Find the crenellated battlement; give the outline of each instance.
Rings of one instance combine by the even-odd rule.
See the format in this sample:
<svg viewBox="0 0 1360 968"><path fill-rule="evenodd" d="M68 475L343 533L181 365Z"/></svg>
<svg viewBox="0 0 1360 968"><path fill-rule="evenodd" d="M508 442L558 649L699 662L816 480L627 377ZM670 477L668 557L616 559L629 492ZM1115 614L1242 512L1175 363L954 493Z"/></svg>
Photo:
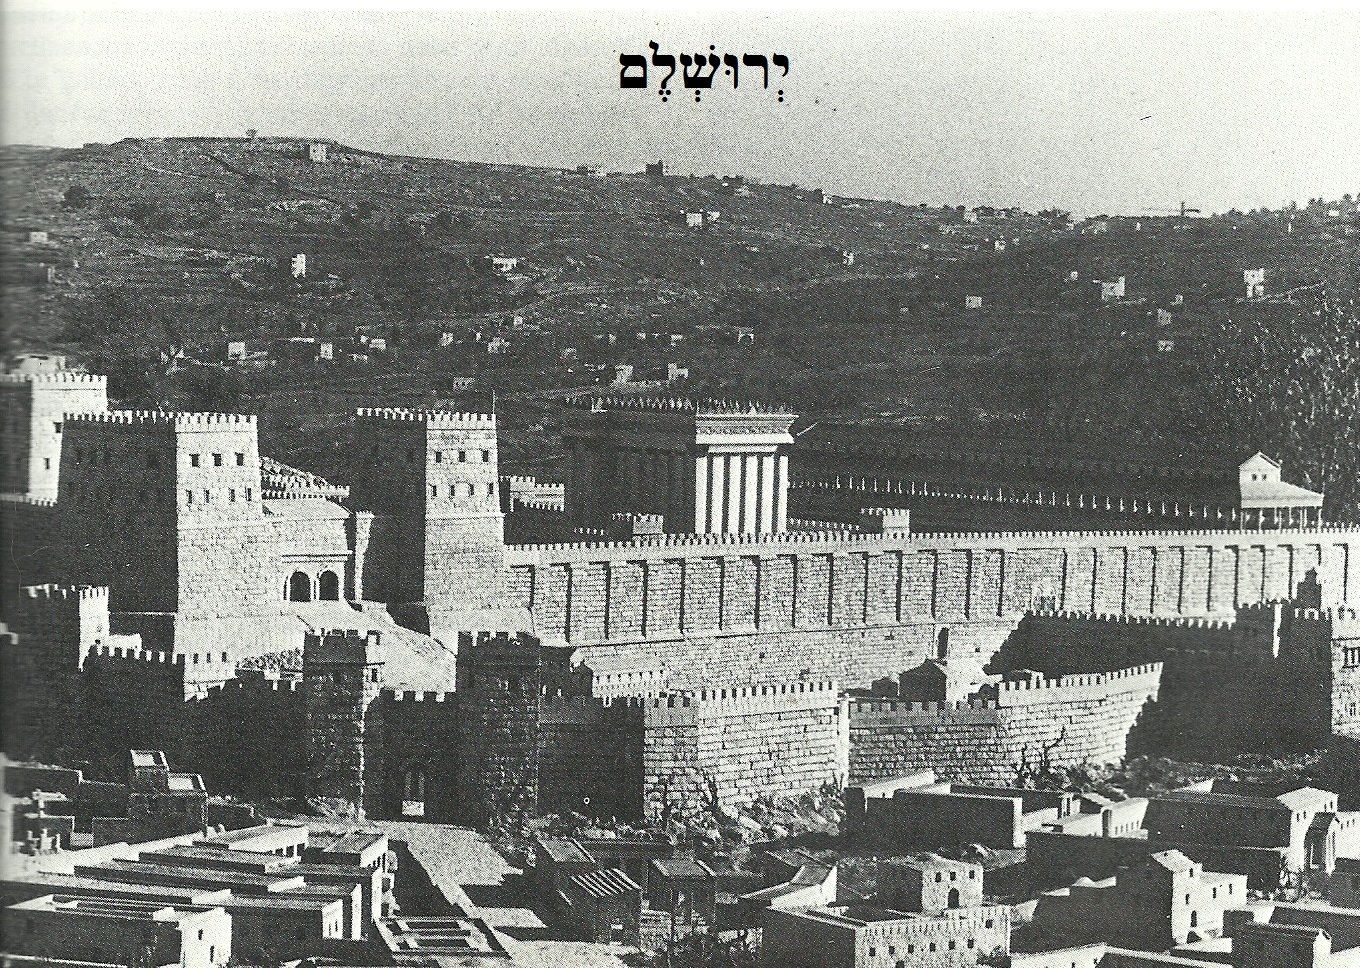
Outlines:
<svg viewBox="0 0 1360 968"><path fill-rule="evenodd" d="M46 508L58 508L58 500L51 498L45 498L22 494L10 493L2 493L0 497L0 502L17 505Z"/></svg>
<svg viewBox="0 0 1360 968"><path fill-rule="evenodd" d="M228 690L302 694L303 688L301 680L276 678L264 676L239 676L208 686L208 694L224 692Z"/></svg>
<svg viewBox="0 0 1360 968"><path fill-rule="evenodd" d="M138 663L147 665L179 667L189 672L206 674L194 678L228 679L235 678L236 664L228 657L228 653L176 653L133 646L94 645L86 654L86 660L111 660Z"/></svg>
<svg viewBox="0 0 1360 968"><path fill-rule="evenodd" d="M902 700L880 699L861 699L855 698L850 700L849 707L852 718L857 715L872 713L919 716L925 718L931 718L956 713L989 712L995 713L1001 708L996 700L973 699L950 702L914 702Z"/></svg>
<svg viewBox="0 0 1360 968"><path fill-rule="evenodd" d="M1297 608L1289 610L1286 614L1294 621L1326 621L1335 624L1355 622L1360 622L1360 610L1354 608L1339 607L1328 609Z"/></svg>
<svg viewBox="0 0 1360 968"><path fill-rule="evenodd" d="M513 647L519 649L537 649L540 645L540 639L529 632L485 631L460 631L458 635L459 641L459 649L475 647L480 648L491 647L503 650Z"/></svg>
<svg viewBox="0 0 1360 968"><path fill-rule="evenodd" d="M105 586L44 584L25 586L21 589L21 594L29 599L95 601L107 603L109 596L109 589Z"/></svg>
<svg viewBox="0 0 1360 968"><path fill-rule="evenodd" d="M9 385L31 384L42 386L61 386L99 388L106 388L108 379L106 375L69 371L59 371L44 373L0 373L0 384Z"/></svg>
<svg viewBox="0 0 1360 968"><path fill-rule="evenodd" d="M177 431L233 430L257 430L257 419L256 415L223 413L140 410L111 410L106 412L67 414L65 420L71 424L108 424L172 428Z"/></svg>
<svg viewBox="0 0 1360 968"><path fill-rule="evenodd" d="M397 690L389 688L384 688L381 693L383 698L391 702L422 703L452 703L456 701L456 691L425 691Z"/></svg>
<svg viewBox="0 0 1360 968"><path fill-rule="evenodd" d="M834 680L811 681L697 690L686 693L701 703L709 703L801 695L808 696L819 694L837 698L840 691L839 683Z"/></svg>
<svg viewBox="0 0 1360 968"><path fill-rule="evenodd" d="M786 407L750 401L711 398L695 399L677 397L604 395L579 397L570 400L569 405L595 412L614 410L666 413L683 413L699 416L736 414L792 416L792 411Z"/></svg>
<svg viewBox="0 0 1360 968"><path fill-rule="evenodd" d="M1132 628L1166 628L1228 632L1240 629L1238 621L1200 618L1163 617L1140 615L1123 615L1112 613L1096 613L1066 610L1045 610L1027 611L1025 619L1053 620Z"/></svg>
<svg viewBox="0 0 1360 968"><path fill-rule="evenodd" d="M493 431L497 428L495 414L398 408L358 408L355 413L356 421L370 423L407 423L424 425L430 429L449 430L484 430Z"/></svg>
<svg viewBox="0 0 1360 968"><path fill-rule="evenodd" d="M323 630L304 632L303 652L304 673L312 663L375 665L383 664L385 656L381 641L381 634L378 630L337 629Z"/></svg>
<svg viewBox="0 0 1360 968"><path fill-rule="evenodd" d="M791 531L761 534L667 534L646 542L616 541L563 542L507 545L507 558L512 564L532 561L533 556L558 552L623 551L645 549L649 551L666 548L703 549L718 547L747 548L765 546L775 549L791 546L901 546L905 543L926 548L946 550L955 545L971 548L993 542L1056 542L1062 545L1089 544L1125 544L1145 534L1165 541L1216 538L1239 541L1247 533L1288 541L1304 535L1360 535L1360 525L1321 525L1286 529L1263 529L1259 531L1240 529L1187 530L1169 531L1162 530L1042 531L1012 531L936 532L889 536L852 531Z"/></svg>
<svg viewBox="0 0 1360 968"><path fill-rule="evenodd" d="M998 699L1004 707L1007 694L1026 693L1046 690L1051 691L1110 686L1115 686L1124 681L1152 677L1160 677L1163 666L1159 661L1108 672L1070 675L1053 678L1043 678L1008 681L1004 680L996 684Z"/></svg>

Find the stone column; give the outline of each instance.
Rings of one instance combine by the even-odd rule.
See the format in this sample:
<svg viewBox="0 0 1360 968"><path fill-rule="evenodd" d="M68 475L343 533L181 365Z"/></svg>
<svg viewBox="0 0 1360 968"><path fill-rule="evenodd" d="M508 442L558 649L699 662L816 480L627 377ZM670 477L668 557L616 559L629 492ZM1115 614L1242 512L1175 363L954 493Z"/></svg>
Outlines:
<svg viewBox="0 0 1360 968"><path fill-rule="evenodd" d="M774 494L774 526L773 530L781 532L788 530L787 511L788 467L788 452L781 447L775 457Z"/></svg>
<svg viewBox="0 0 1360 968"><path fill-rule="evenodd" d="M726 500L725 457L720 454L710 454L709 461L709 524L706 533L721 533L724 525Z"/></svg>
<svg viewBox="0 0 1360 968"><path fill-rule="evenodd" d="M761 532L761 516L759 471L762 455L752 454L742 456L745 489L743 531L749 534L755 534Z"/></svg>
<svg viewBox="0 0 1360 968"><path fill-rule="evenodd" d="M724 529L726 533L740 533L741 529L743 494L742 472L743 468L742 456L737 454L728 454L724 459L727 465L727 489L728 493Z"/></svg>
<svg viewBox="0 0 1360 968"><path fill-rule="evenodd" d="M769 533L775 531L774 516L774 496L775 456L771 454L761 454L758 459L759 477L760 511L758 525L758 532L763 533Z"/></svg>
<svg viewBox="0 0 1360 968"><path fill-rule="evenodd" d="M708 529L708 490L709 462L706 454L695 455L693 463L693 475L689 490L694 512L693 521L693 531L697 533L706 533Z"/></svg>

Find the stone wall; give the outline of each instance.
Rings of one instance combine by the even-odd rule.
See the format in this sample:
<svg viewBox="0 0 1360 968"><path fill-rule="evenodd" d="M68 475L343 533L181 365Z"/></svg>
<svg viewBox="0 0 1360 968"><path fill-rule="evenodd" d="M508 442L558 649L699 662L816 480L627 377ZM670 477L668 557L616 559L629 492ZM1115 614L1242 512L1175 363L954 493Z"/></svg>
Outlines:
<svg viewBox="0 0 1360 968"><path fill-rule="evenodd" d="M1158 663L1105 674L1073 676L1036 682L1002 683L995 699L943 704L864 699L850 701L850 781L865 782L931 769L944 780L962 780L991 785L1012 785L1022 765L1034 768L1117 762L1128 753L1130 738L1157 698L1163 668Z"/></svg>
<svg viewBox="0 0 1360 968"><path fill-rule="evenodd" d="M738 807L762 797L775 797L813 790L825 784L843 784L848 768L845 714L836 682L820 682L710 690L646 700L644 761L646 813L665 818L672 810L688 811L703 806Z"/></svg>
<svg viewBox="0 0 1360 968"><path fill-rule="evenodd" d="M613 658L629 656L666 667L675 686L702 686L705 674L715 681L775 681L799 676L836 677L855 687L897 675L933 654L940 629L949 627L951 645L989 658L1026 613L1040 603L1067 610L1182 619L1228 617L1241 605L1292 597L1309 570L1315 570L1330 604L1360 596L1360 576L1354 558L1355 532L1335 527L1302 531L1138 533L1096 532L942 534L903 536L792 533L778 537L726 540L704 537L671 537L659 542L508 546L512 602L532 611L536 632L547 641L564 641Z"/></svg>

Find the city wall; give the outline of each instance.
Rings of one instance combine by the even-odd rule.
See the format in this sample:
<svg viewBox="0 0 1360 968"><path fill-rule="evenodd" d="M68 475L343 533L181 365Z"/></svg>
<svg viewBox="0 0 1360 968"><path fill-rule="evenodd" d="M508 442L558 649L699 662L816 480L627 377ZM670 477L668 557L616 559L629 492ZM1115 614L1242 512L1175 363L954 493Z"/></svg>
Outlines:
<svg viewBox="0 0 1360 968"><path fill-rule="evenodd" d="M1159 663L1096 675L1081 675L1034 682L1000 682L995 698L955 703L914 703L896 700L858 699L850 701L850 782L867 782L932 769L942 779L1003 786L1015 784L1022 769L1061 768L1122 761L1128 751L1131 740L1156 701L1163 669Z"/></svg>
<svg viewBox="0 0 1360 968"><path fill-rule="evenodd" d="M832 681L710 690L646 700L645 735L643 753L646 813L663 819L676 809L687 811L702 806L729 808L747 805L761 797L777 797L844 783L848 770L848 735L838 685Z"/></svg>
<svg viewBox="0 0 1360 968"><path fill-rule="evenodd" d="M1241 605L1293 597L1308 571L1315 570L1329 605L1360 596L1355 531L1324 527L1292 531L963 533L902 536L806 532L748 538L673 536L654 542L507 546L512 604L531 610L536 633L545 640L581 646L586 656L621 666L629 662L666 668L671 686L702 686L704 681L775 681L798 678L836 678L853 687L896 675L936 654L941 630L948 628L949 648L990 658L1029 610L1041 606L1084 612L1183 619L1231 617Z"/></svg>

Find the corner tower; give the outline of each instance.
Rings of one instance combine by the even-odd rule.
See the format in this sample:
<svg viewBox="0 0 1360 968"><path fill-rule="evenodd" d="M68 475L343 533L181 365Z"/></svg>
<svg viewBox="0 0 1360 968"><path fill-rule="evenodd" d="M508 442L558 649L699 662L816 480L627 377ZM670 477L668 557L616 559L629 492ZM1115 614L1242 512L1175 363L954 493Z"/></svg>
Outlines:
<svg viewBox="0 0 1360 968"><path fill-rule="evenodd" d="M263 511L256 419L246 415L147 411L113 411L68 417L64 427L59 502L83 528L82 540L71 542L83 579L109 585L113 610L132 612L175 612L179 620L249 616L279 611L276 587L273 530Z"/></svg>
<svg viewBox="0 0 1360 968"><path fill-rule="evenodd" d="M64 420L67 414L103 413L108 411L107 378L101 375L62 371L44 373L0 374L0 456L0 492L54 501L57 497Z"/></svg>

